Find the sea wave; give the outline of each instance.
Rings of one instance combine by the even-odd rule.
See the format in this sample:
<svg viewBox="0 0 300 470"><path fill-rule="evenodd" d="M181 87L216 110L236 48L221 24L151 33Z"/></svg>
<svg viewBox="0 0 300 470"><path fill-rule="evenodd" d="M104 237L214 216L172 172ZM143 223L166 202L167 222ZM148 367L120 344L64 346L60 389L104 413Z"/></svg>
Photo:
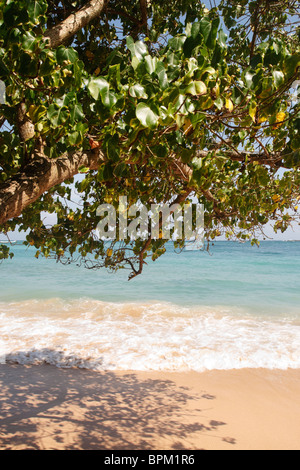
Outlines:
<svg viewBox="0 0 300 470"><path fill-rule="evenodd" d="M204 306L184 307L165 302L133 303L118 303L84 299L69 301L57 299L18 302L0 303L0 363L13 362L21 364L50 364L64 368L77 367L100 371L109 370L135 370L196 371L253 368L286 369L300 367L300 318L255 316L244 310L220 306L212 307Z"/></svg>

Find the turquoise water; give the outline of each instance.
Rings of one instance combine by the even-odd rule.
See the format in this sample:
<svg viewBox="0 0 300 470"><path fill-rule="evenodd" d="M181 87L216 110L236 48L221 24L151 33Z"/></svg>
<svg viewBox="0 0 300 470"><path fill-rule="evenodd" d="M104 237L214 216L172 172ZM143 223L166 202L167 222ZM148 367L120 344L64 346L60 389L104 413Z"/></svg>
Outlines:
<svg viewBox="0 0 300 470"><path fill-rule="evenodd" d="M128 283L128 270L110 274L103 270L91 271L72 265L64 266L52 260L34 259L34 250L14 245L15 258L1 264L0 317L0 360L31 363L50 362L62 367L78 366L95 369L168 370L199 370L253 367L283 368L300 366L300 297L299 280L300 242L263 242L259 248L230 242L218 242L207 252L185 251L178 255L170 246L166 255L154 263L150 261L141 276Z"/></svg>
<svg viewBox="0 0 300 470"><path fill-rule="evenodd" d="M197 305L221 305L244 308L252 312L278 314L292 313L300 314L300 242L266 242L261 244L260 248L234 243L218 242L210 248L210 253L205 252L185 251L177 255L171 245L167 254L154 263L150 261L140 277L128 282L128 271L121 271L113 275L104 270L92 271L72 265L64 266L52 260L34 259L34 250L19 246L13 247L15 258L0 265L1 279L0 301L7 301L50 298L57 297L68 300L86 297L107 302L140 301L164 301L186 306Z"/></svg>

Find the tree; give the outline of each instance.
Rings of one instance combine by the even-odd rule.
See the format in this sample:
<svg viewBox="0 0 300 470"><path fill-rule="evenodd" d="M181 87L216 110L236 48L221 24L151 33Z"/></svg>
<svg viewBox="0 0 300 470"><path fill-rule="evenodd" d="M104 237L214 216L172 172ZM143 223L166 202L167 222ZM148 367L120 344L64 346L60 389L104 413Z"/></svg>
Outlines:
<svg viewBox="0 0 300 470"><path fill-rule="evenodd" d="M26 243L37 247L37 255L53 256L65 263L80 257L87 267L131 268L131 278L141 273L148 255L155 259L164 253L166 240L160 239L113 241L110 248L94 234L98 221L97 208L104 201L117 207L119 195L127 196L130 204L172 201L181 204L192 196L205 206L205 236L208 242L224 233L228 239L249 240L257 244L257 232L272 220L275 230L285 231L298 216L300 154L299 149L299 104L291 99L291 88L299 76L300 63L298 2L284 0L232 1L210 2L210 9L196 0L179 0L169 3L158 0L93 0L89 1L1 0L0 29L0 78L6 85L6 103L1 105L0 154L0 229L5 234L14 229L29 230ZM51 227L45 226L42 215L44 211L57 214L57 223ZM70 206L74 186L83 200L79 207ZM7 246L1 246L0 258L9 257ZM84 175L74 183L74 175ZM175 245L183 247L183 239Z"/></svg>

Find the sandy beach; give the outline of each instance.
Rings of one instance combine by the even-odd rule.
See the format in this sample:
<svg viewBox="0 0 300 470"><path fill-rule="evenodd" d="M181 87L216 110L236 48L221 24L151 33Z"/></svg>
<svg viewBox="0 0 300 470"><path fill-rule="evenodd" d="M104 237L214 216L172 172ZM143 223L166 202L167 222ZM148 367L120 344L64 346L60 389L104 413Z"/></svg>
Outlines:
<svg viewBox="0 0 300 470"><path fill-rule="evenodd" d="M88 449L131 450L276 450L300 450L300 370L274 371L261 369L222 371L199 373L132 372L96 372L80 369L61 369L51 366L28 366L9 364L0 366L0 450L36 449L41 450L84 450Z"/></svg>

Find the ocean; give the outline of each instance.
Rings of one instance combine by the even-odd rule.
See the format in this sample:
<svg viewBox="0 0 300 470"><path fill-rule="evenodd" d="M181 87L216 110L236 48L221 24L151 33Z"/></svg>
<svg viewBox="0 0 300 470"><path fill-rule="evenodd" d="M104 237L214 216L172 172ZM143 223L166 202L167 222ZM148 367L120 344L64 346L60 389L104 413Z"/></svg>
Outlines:
<svg viewBox="0 0 300 470"><path fill-rule="evenodd" d="M18 244L13 247L15 257L0 264L1 281L0 294L0 363L51 364L60 367L76 367L94 370L179 371L197 371L251 368L286 369L300 367L300 242L266 241L259 248L244 244L220 241L211 246L209 253L200 251L185 251L178 255L170 245L165 255L155 262L149 261L142 275L128 282L129 271L122 271L112 274L104 270L92 271L73 265L64 266L52 260L34 258L35 251Z"/></svg>

